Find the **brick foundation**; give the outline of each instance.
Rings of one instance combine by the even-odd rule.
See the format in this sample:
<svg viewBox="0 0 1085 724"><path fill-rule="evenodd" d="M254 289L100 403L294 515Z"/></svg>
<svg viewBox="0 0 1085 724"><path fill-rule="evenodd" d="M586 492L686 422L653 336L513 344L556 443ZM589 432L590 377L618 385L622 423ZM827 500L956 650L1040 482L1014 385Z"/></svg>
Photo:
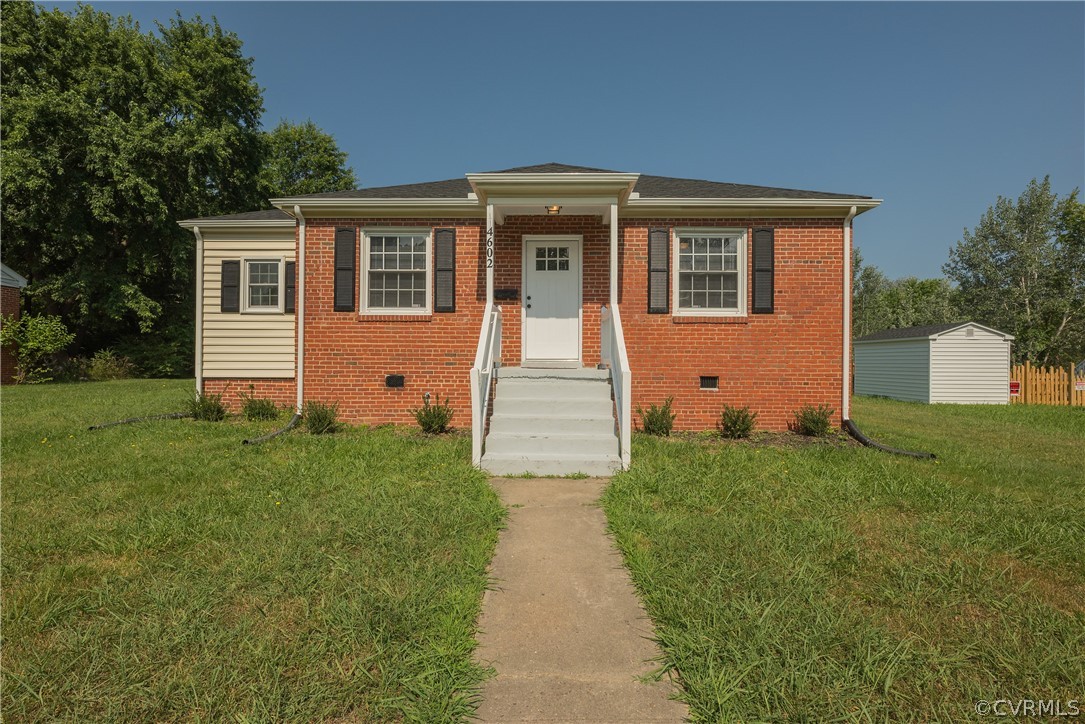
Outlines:
<svg viewBox="0 0 1085 724"><path fill-rule="evenodd" d="M221 394L224 405L232 412L239 412L241 408L241 393L250 394L257 398L267 398L272 400L278 405L293 410L296 403L296 381L292 379L238 379L206 378L202 382L204 394Z"/></svg>
<svg viewBox="0 0 1085 724"><path fill-rule="evenodd" d="M4 286L0 288L0 316L4 317L13 316L17 320L21 317L20 300L20 288ZM12 350L5 347L0 349L0 384L7 384L12 383L16 365L16 360Z"/></svg>

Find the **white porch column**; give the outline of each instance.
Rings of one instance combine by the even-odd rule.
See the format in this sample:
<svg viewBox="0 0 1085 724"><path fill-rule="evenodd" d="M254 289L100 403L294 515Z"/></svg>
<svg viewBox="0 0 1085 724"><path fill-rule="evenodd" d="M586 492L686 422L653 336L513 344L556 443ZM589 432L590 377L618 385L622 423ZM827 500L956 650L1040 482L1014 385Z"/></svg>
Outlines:
<svg viewBox="0 0 1085 724"><path fill-rule="evenodd" d="M492 304L494 299L494 280L495 246L494 208L492 203L487 203L486 214L485 244L486 282L486 299L487 303Z"/></svg>
<svg viewBox="0 0 1085 724"><path fill-rule="evenodd" d="M612 203L610 208L610 303L613 309L618 303L618 221L618 203Z"/></svg>

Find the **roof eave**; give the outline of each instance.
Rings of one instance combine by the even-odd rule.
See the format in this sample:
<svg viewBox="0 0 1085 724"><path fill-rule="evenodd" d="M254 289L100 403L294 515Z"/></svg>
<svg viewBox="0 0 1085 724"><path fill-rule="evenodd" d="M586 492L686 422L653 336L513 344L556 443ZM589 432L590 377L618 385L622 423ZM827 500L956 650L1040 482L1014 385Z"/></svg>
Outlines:
<svg viewBox="0 0 1085 724"><path fill-rule="evenodd" d="M970 326L978 328L999 336L1007 340L1015 340L1014 336L975 322L965 322L951 328L932 334L928 338L932 340L949 333Z"/></svg>
<svg viewBox="0 0 1085 724"><path fill-rule="evenodd" d="M300 207L305 216L332 217L358 215L395 215L418 216L432 215L466 217L478 216L484 214L484 207L477 198L365 198L330 197L326 198L289 198L271 199L272 205L293 216L295 206Z"/></svg>
<svg viewBox="0 0 1085 724"><path fill-rule="evenodd" d="M947 334L970 326L979 328L1001 337L1005 340L1013 341L1016 338L1014 336L975 322L965 322L943 330L927 335L918 335L906 337L891 337L875 339L866 339L862 338L853 340L853 344L864 344L877 343L900 342L922 340L932 341Z"/></svg>
<svg viewBox="0 0 1085 724"><path fill-rule="evenodd" d="M250 227L255 226L269 228L293 228L296 224L296 219L263 219L241 220L236 219L226 220L211 219L189 219L176 222L181 227L190 230L195 227L206 228L227 228Z"/></svg>
<svg viewBox="0 0 1085 724"><path fill-rule="evenodd" d="M852 206L857 206L857 213L862 213L877 207L882 203L882 199L860 198L819 198L815 199L782 197L738 198L694 198L672 197L641 197L630 199L626 204L629 208L678 207L702 208L707 207L764 207L783 206L805 208L818 207L840 209L848 209Z"/></svg>

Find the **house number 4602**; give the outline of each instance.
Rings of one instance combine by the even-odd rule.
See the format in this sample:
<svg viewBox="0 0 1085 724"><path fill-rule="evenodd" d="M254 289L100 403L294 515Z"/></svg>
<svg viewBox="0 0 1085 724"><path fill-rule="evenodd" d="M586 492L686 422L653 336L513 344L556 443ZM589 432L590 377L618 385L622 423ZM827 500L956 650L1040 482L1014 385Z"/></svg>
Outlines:
<svg viewBox="0 0 1085 724"><path fill-rule="evenodd" d="M487 228L486 237L486 267L491 269L494 265L494 232L493 227Z"/></svg>

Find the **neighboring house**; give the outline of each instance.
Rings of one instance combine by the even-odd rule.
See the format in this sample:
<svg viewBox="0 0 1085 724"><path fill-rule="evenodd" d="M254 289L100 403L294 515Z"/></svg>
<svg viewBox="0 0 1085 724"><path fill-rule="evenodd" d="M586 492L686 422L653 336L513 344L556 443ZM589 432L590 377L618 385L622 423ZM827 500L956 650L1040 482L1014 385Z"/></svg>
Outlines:
<svg viewBox="0 0 1085 724"><path fill-rule="evenodd" d="M1013 336L972 322L952 323L881 331L855 340L855 393L931 403L1005 404L1009 402L1010 349Z"/></svg>
<svg viewBox="0 0 1085 724"><path fill-rule="evenodd" d="M475 462L495 471L601 471L628 464L632 410L673 397L677 429L712 429L725 403L754 408L761 428L784 430L794 410L806 404L827 404L847 417L851 219L881 203L869 197L663 177L546 163L434 182L273 199L274 210L186 220L198 241L197 385L206 392L225 392L229 402L250 389L288 405L307 401L338 402L341 416L352 423L409 423L425 392L450 398L457 426L473 428Z"/></svg>
<svg viewBox="0 0 1085 724"><path fill-rule="evenodd" d="M17 320L21 317L21 290L26 287L28 281L5 264L0 263L0 318L12 317ZM0 384L8 384L12 382L16 364L13 351L3 347L0 351Z"/></svg>

